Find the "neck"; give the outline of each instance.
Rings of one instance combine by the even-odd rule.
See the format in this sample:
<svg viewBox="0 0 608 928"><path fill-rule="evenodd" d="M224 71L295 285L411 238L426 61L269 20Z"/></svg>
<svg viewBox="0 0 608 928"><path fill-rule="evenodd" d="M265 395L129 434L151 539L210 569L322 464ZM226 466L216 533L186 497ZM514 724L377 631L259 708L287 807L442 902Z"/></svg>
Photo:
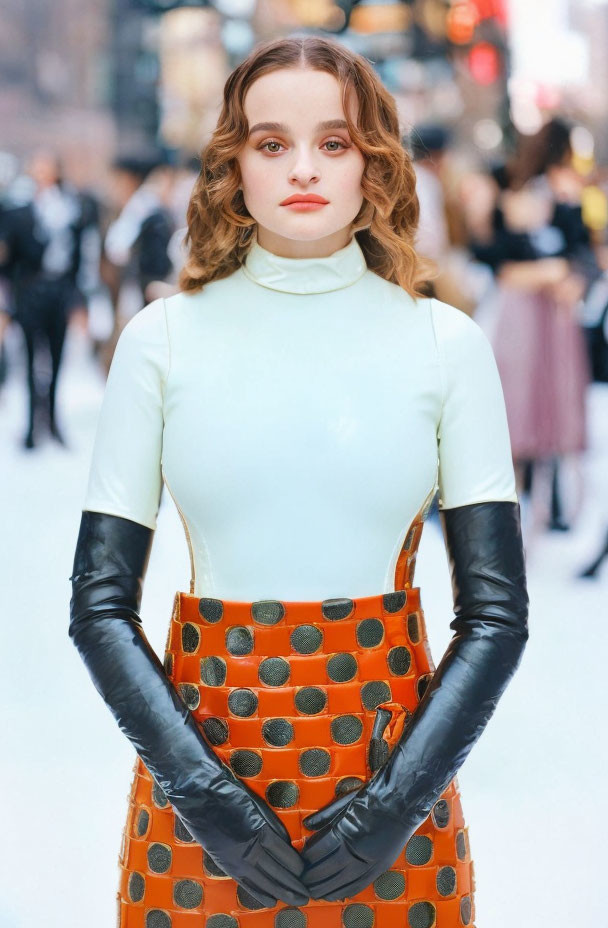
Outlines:
<svg viewBox="0 0 608 928"><path fill-rule="evenodd" d="M256 231L256 239L260 246L278 256L292 258L311 258L326 257L343 248L351 241L353 233L350 225L329 235L309 241L287 238L258 225Z"/></svg>

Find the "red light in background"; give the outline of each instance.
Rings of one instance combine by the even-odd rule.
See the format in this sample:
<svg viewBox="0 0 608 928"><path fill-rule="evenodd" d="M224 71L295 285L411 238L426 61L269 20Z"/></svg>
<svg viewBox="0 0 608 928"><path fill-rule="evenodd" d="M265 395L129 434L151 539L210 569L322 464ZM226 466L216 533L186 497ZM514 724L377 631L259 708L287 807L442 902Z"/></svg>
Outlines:
<svg viewBox="0 0 608 928"><path fill-rule="evenodd" d="M498 79L501 69L500 59L498 52L494 45L486 42L480 42L472 47L468 55L468 64L470 72L475 81L486 86L493 83Z"/></svg>

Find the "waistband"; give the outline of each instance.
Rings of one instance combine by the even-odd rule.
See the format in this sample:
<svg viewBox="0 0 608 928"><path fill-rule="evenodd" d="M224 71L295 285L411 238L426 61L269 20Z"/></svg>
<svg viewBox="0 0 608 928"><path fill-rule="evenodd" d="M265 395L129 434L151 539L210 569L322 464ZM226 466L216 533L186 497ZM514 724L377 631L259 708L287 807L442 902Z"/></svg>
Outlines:
<svg viewBox="0 0 608 928"><path fill-rule="evenodd" d="M323 600L263 600L247 601L208 597L201 597L185 591L176 591L174 599L174 608L191 618L198 617L198 621L214 624L229 616L231 620L252 620L262 625L297 625L304 621L330 622L410 613L421 608L420 587L411 587L407 589L356 597L336 597Z"/></svg>

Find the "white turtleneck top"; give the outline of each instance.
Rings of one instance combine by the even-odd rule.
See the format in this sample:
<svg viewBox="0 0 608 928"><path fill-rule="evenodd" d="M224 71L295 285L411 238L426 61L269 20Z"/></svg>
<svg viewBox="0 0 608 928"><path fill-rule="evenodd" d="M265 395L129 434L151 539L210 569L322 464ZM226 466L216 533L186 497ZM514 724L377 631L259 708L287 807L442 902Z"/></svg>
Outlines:
<svg viewBox="0 0 608 928"><path fill-rule="evenodd" d="M502 387L490 343L478 324L462 311L437 299L412 299L405 290L370 271L355 236L345 247L323 258L290 258L274 255L254 239L242 266L226 278L209 283L197 294L182 293L150 303L128 321L118 340L100 411L83 509L118 515L155 529L163 481L177 506L184 525L191 559L191 591L199 596L245 601L272 599L297 601L373 595L394 590L395 564L412 521L438 489L440 509L493 500L518 501Z"/></svg>

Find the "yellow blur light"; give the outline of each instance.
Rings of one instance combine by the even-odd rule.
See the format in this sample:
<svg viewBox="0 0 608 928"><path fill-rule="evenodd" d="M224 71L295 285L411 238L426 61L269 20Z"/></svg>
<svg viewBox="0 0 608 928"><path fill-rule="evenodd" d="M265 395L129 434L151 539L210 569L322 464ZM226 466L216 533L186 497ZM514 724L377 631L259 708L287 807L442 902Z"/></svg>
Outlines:
<svg viewBox="0 0 608 928"><path fill-rule="evenodd" d="M369 34L380 32L400 32L408 30L411 24L412 16L410 8L399 2L390 3L363 5L358 5L353 8L350 18L350 27L356 32Z"/></svg>

